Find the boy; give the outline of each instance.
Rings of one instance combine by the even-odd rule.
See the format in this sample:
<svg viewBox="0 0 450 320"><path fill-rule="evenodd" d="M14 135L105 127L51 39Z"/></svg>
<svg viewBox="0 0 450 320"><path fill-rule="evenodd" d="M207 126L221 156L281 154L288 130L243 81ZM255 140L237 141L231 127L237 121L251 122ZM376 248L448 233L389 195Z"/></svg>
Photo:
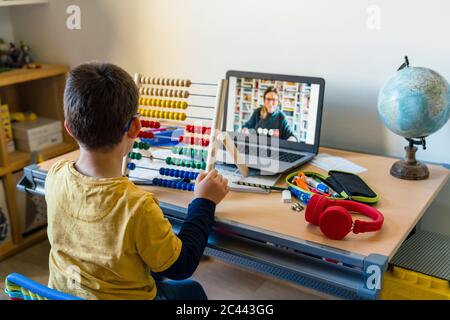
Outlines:
<svg viewBox="0 0 450 320"><path fill-rule="evenodd" d="M166 281L156 283L152 274L178 280L189 278L195 270L203 253L214 220L215 206L228 194L227 181L215 171L200 174L196 182L195 198L189 206L187 217L178 235L173 233L170 223L163 215L154 196L139 189L121 173L122 158L131 150L134 141L141 129L138 113L138 90L132 79L125 71L114 65L103 63L90 63L78 67L71 71L67 81L64 97L65 128L80 146L80 155L76 162L60 161L49 170L45 186L45 191L48 210L48 235L51 246L49 261L50 272L49 287L87 299L201 299L207 298L201 286L195 283L170 284Z"/></svg>

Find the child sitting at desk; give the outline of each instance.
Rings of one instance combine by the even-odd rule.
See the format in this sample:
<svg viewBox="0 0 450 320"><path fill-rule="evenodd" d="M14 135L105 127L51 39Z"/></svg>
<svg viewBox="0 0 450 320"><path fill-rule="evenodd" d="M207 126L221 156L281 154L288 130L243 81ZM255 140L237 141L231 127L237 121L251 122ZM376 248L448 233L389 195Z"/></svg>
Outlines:
<svg viewBox="0 0 450 320"><path fill-rule="evenodd" d="M48 208L48 236L51 246L49 261L50 272L49 286L54 289L88 299L207 299L204 291L198 283L191 281L154 281L165 277L178 280L189 278L196 269L205 248L214 219L216 205L225 197L228 191L226 180L214 170L199 175L195 188L195 198L188 207L187 217L178 235L174 234L170 223L164 216L154 195L139 189L127 178L122 176L121 170L123 157L128 154L141 128L138 113L138 90L132 79L125 71L114 65L102 63L90 63L78 67L71 71L67 81L64 98L65 128L77 141L80 147L80 155L77 162L59 161L49 171L45 186L45 191Z"/></svg>

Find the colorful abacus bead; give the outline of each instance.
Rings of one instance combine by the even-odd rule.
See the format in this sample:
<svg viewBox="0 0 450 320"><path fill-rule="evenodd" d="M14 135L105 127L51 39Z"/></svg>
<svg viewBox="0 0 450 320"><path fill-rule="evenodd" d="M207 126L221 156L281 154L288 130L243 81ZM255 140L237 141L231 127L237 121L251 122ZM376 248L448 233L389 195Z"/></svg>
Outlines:
<svg viewBox="0 0 450 320"><path fill-rule="evenodd" d="M184 171L182 170L178 170L166 168L161 168L159 171L160 175L173 177L178 178L194 180L198 177L199 174L195 172Z"/></svg>
<svg viewBox="0 0 450 320"><path fill-rule="evenodd" d="M141 120L141 126L144 128L159 129L160 127L160 123L158 122L151 121L145 120Z"/></svg>
<svg viewBox="0 0 450 320"><path fill-rule="evenodd" d="M154 110L140 109L139 111L143 116L147 117L164 119L171 120L185 121L187 117L186 113L173 112L158 110Z"/></svg>
<svg viewBox="0 0 450 320"><path fill-rule="evenodd" d="M138 148L144 150L149 150L150 148L150 144L144 142L140 142Z"/></svg>
<svg viewBox="0 0 450 320"><path fill-rule="evenodd" d="M193 133L205 135L210 134L211 128L207 127L204 127L188 125L187 127L186 125L186 131L189 133Z"/></svg>
<svg viewBox="0 0 450 320"><path fill-rule="evenodd" d="M203 139L195 137L181 136L178 139L179 143L194 145L202 146L204 147L208 147L210 142L209 141L208 139Z"/></svg>
<svg viewBox="0 0 450 320"><path fill-rule="evenodd" d="M201 160L205 160L207 159L208 151L206 150L179 147L175 147L172 149L172 153L174 154L188 156L195 159Z"/></svg>
<svg viewBox="0 0 450 320"><path fill-rule="evenodd" d="M195 187L195 185L191 183L169 180L157 178L154 178L152 182L153 182L153 185L158 186L175 189L189 191L194 191Z"/></svg>
<svg viewBox="0 0 450 320"><path fill-rule="evenodd" d="M134 149L149 150L150 148L150 144L143 142L134 142L133 147Z"/></svg>
<svg viewBox="0 0 450 320"><path fill-rule="evenodd" d="M174 158L168 157L166 159L166 163L167 165L171 165L196 169L206 170L206 162L202 161L201 162L197 162L192 160L187 160Z"/></svg>
<svg viewBox="0 0 450 320"><path fill-rule="evenodd" d="M142 158L142 154L133 152L130 152L129 154L129 158L133 160L141 160Z"/></svg>
<svg viewBox="0 0 450 320"><path fill-rule="evenodd" d="M136 164L132 163L128 163L128 169L132 171L136 169Z"/></svg>
<svg viewBox="0 0 450 320"><path fill-rule="evenodd" d="M152 139L154 138L154 134L151 132L149 132L141 131L138 135L139 138L148 139Z"/></svg>
<svg viewBox="0 0 450 320"><path fill-rule="evenodd" d="M172 154L180 154L179 152L181 151L179 150L183 148L178 147L173 147L171 150Z"/></svg>

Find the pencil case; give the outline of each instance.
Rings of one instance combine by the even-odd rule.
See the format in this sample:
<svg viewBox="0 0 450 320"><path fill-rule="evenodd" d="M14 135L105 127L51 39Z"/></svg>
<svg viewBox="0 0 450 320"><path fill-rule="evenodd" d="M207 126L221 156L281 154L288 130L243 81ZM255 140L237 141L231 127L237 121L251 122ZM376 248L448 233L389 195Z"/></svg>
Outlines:
<svg viewBox="0 0 450 320"><path fill-rule="evenodd" d="M326 197L335 199L344 200L346 199L368 204L374 204L378 202L379 198L378 194L373 189L367 185L367 183L357 175L352 173L341 171L333 170L328 172L328 177L315 172L307 171L302 171L306 177L310 177L332 189L336 193L330 192L328 196L323 194ZM299 172L295 172L287 176L286 181L290 190L294 193L294 195L306 204L314 193L298 186L292 180L301 173Z"/></svg>

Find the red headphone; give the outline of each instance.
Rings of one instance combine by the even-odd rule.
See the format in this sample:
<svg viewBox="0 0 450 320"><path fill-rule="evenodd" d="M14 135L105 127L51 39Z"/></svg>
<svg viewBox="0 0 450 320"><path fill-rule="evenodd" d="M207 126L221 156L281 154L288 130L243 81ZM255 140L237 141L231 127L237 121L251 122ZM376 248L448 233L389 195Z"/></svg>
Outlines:
<svg viewBox="0 0 450 320"><path fill-rule="evenodd" d="M306 208L305 217L306 221L319 226L323 234L332 239L337 240L341 240L351 231L356 234L366 232L379 231L383 224L384 218L383 214L374 208L364 204L347 200L334 200L315 194L310 199ZM348 211L357 212L373 219L375 221L367 221L355 220L354 224Z"/></svg>

